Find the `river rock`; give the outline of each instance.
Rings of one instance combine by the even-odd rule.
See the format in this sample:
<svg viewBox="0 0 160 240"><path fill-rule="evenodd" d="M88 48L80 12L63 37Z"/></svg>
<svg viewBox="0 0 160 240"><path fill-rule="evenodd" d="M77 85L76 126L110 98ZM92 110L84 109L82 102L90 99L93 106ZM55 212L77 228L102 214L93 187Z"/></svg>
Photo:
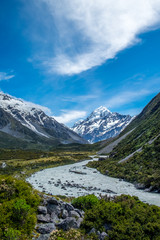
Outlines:
<svg viewBox="0 0 160 240"><path fill-rule="evenodd" d="M136 185L135 183L135 187L138 189L140 189L144 190L145 189L145 185L141 183L137 183Z"/></svg>
<svg viewBox="0 0 160 240"><path fill-rule="evenodd" d="M54 230L56 230L55 224L53 223L48 223L46 224L38 224L36 228L37 232L43 234L48 234L52 232Z"/></svg>

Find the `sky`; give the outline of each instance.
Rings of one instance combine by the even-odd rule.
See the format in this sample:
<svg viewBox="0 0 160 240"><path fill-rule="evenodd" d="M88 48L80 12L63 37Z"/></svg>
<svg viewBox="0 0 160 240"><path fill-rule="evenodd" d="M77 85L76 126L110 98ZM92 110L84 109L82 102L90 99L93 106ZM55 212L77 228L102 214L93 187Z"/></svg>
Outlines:
<svg viewBox="0 0 160 240"><path fill-rule="evenodd" d="M133 115L139 114L145 106L160 90L160 0L57 0L7 0L0 2L0 90L11 95L34 103L48 108L51 116L53 116L59 121L71 127L77 120L86 118L92 111L100 106L106 106L110 111Z"/></svg>

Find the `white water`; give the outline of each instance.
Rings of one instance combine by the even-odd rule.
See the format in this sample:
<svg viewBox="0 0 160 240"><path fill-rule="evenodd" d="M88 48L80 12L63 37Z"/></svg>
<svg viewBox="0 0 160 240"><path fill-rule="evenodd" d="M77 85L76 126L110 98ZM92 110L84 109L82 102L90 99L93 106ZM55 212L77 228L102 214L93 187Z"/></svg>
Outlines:
<svg viewBox="0 0 160 240"><path fill-rule="evenodd" d="M92 160L87 160L78 163L56 167L37 172L27 179L28 182L32 184L35 189L48 193L55 195L75 196L75 197L94 193L97 197L99 194L111 196L124 194L128 194L132 196L137 196L141 201L160 206L160 194L155 193L151 193L136 189L133 184L123 181L119 181L119 179L110 177L103 175L95 169L84 166L90 161L98 160L94 156ZM71 171L79 172L84 174L79 174ZM107 192L112 191L111 194ZM70 186L67 184L70 183Z"/></svg>

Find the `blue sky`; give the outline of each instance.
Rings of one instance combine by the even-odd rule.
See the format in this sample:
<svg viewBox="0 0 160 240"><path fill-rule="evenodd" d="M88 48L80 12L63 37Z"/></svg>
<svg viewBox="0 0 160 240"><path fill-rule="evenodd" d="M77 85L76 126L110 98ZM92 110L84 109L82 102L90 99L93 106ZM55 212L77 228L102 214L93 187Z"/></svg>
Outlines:
<svg viewBox="0 0 160 240"><path fill-rule="evenodd" d="M64 123L69 126L79 119L83 118L96 108L102 105L108 107L112 112L116 111L120 113L134 115L139 113L143 108L160 90L160 0L99 0L95 1L91 0L61 0L57 1L51 0L8 0L0 2L0 89L6 93L49 108L52 116L57 116L57 120Z"/></svg>

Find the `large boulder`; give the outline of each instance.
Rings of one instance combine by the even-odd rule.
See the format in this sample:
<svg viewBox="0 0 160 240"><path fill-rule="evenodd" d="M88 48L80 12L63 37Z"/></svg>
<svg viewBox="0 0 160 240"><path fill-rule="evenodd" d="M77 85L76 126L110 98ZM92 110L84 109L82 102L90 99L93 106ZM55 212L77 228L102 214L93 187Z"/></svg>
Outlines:
<svg viewBox="0 0 160 240"><path fill-rule="evenodd" d="M50 204L59 205L59 202L56 198L52 197L53 198L50 198L46 201Z"/></svg>
<svg viewBox="0 0 160 240"><path fill-rule="evenodd" d="M38 224L36 227L37 232L43 234L48 234L52 232L54 230L56 230L55 224L53 223L48 223L46 224Z"/></svg>
<svg viewBox="0 0 160 240"><path fill-rule="evenodd" d="M78 228L78 224L75 218L71 217L68 217L60 223L58 224L57 225L58 228L64 230L64 231L68 231L69 229L73 228L77 229Z"/></svg>

